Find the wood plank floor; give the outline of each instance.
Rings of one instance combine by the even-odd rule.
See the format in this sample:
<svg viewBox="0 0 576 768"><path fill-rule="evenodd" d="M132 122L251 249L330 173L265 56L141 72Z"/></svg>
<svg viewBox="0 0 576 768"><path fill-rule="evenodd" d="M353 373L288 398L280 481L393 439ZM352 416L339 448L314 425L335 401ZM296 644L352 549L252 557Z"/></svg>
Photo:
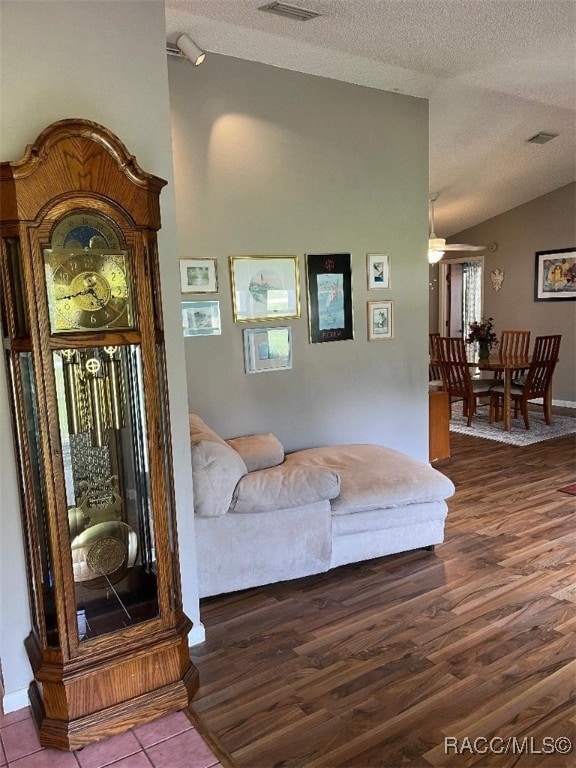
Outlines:
<svg viewBox="0 0 576 768"><path fill-rule="evenodd" d="M352 768L420 766L571 768L576 765L576 550L575 543L576 499L557 490L576 481L574 435L521 448L460 435L452 435L452 459L440 469L456 483L457 493L450 501L445 543L432 552L412 552L340 568L330 573L202 601L202 617L208 640L192 650L202 683L193 705L194 715L224 752L221 763L246 768ZM561 737L571 738L575 750L561 754Z"/></svg>

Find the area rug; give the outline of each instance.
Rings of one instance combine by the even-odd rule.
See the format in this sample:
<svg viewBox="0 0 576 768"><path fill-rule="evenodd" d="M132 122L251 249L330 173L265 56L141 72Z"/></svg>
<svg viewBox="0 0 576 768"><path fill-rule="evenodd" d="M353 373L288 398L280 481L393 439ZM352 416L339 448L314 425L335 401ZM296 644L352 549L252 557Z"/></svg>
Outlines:
<svg viewBox="0 0 576 768"><path fill-rule="evenodd" d="M558 489L560 492L576 496L576 483L569 485L562 488Z"/></svg>
<svg viewBox="0 0 576 768"><path fill-rule="evenodd" d="M567 435L576 434L576 418L564 416L552 416L552 424L547 426L541 413L530 413L530 430L525 430L523 418L511 420L511 431L505 432L502 421L489 425L488 420L488 412L481 410L474 416L471 427L466 426L466 420L462 415L454 413L450 422L450 431L463 434L518 446L525 446Z"/></svg>

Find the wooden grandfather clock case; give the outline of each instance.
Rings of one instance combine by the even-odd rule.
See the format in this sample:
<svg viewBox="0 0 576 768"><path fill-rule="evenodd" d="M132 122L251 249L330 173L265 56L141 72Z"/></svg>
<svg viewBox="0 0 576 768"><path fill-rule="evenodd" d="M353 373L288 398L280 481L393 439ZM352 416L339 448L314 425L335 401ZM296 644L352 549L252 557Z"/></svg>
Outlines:
<svg viewBox="0 0 576 768"><path fill-rule="evenodd" d="M187 636L192 624L182 610L175 515L157 237L160 226L159 195L166 182L143 171L118 138L102 126L85 120L63 120L47 127L19 161L1 163L1 221L0 296L3 348L12 405L14 438L19 474L32 629L25 643L34 675L28 694L43 746L74 749L187 706L198 685L198 675L189 658Z"/></svg>

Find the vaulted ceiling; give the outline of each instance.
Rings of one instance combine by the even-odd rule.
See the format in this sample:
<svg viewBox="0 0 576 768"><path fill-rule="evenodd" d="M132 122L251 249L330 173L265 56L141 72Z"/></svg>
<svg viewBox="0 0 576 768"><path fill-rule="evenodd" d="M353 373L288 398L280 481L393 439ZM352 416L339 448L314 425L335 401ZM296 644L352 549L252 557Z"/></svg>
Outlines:
<svg viewBox="0 0 576 768"><path fill-rule="evenodd" d="M344 81L428 99L430 108L430 149L429 190L440 194L435 206L436 235L446 237L576 180L576 3L572 0L301 0L288 0L288 4L317 12L321 15L305 22L258 10L271 0L166 0L167 41L173 42L184 31L205 50ZM541 132L558 135L546 144L527 143L527 139Z"/></svg>

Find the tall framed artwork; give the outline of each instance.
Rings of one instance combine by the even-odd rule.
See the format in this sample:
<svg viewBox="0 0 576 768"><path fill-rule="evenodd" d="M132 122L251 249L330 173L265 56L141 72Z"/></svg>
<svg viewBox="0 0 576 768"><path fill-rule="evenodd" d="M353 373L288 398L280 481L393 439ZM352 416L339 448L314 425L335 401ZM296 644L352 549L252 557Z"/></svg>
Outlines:
<svg viewBox="0 0 576 768"><path fill-rule="evenodd" d="M352 294L351 253L337 253L335 254L308 254L306 258L309 326L309 343L319 343L354 339L353 324Z"/></svg>

